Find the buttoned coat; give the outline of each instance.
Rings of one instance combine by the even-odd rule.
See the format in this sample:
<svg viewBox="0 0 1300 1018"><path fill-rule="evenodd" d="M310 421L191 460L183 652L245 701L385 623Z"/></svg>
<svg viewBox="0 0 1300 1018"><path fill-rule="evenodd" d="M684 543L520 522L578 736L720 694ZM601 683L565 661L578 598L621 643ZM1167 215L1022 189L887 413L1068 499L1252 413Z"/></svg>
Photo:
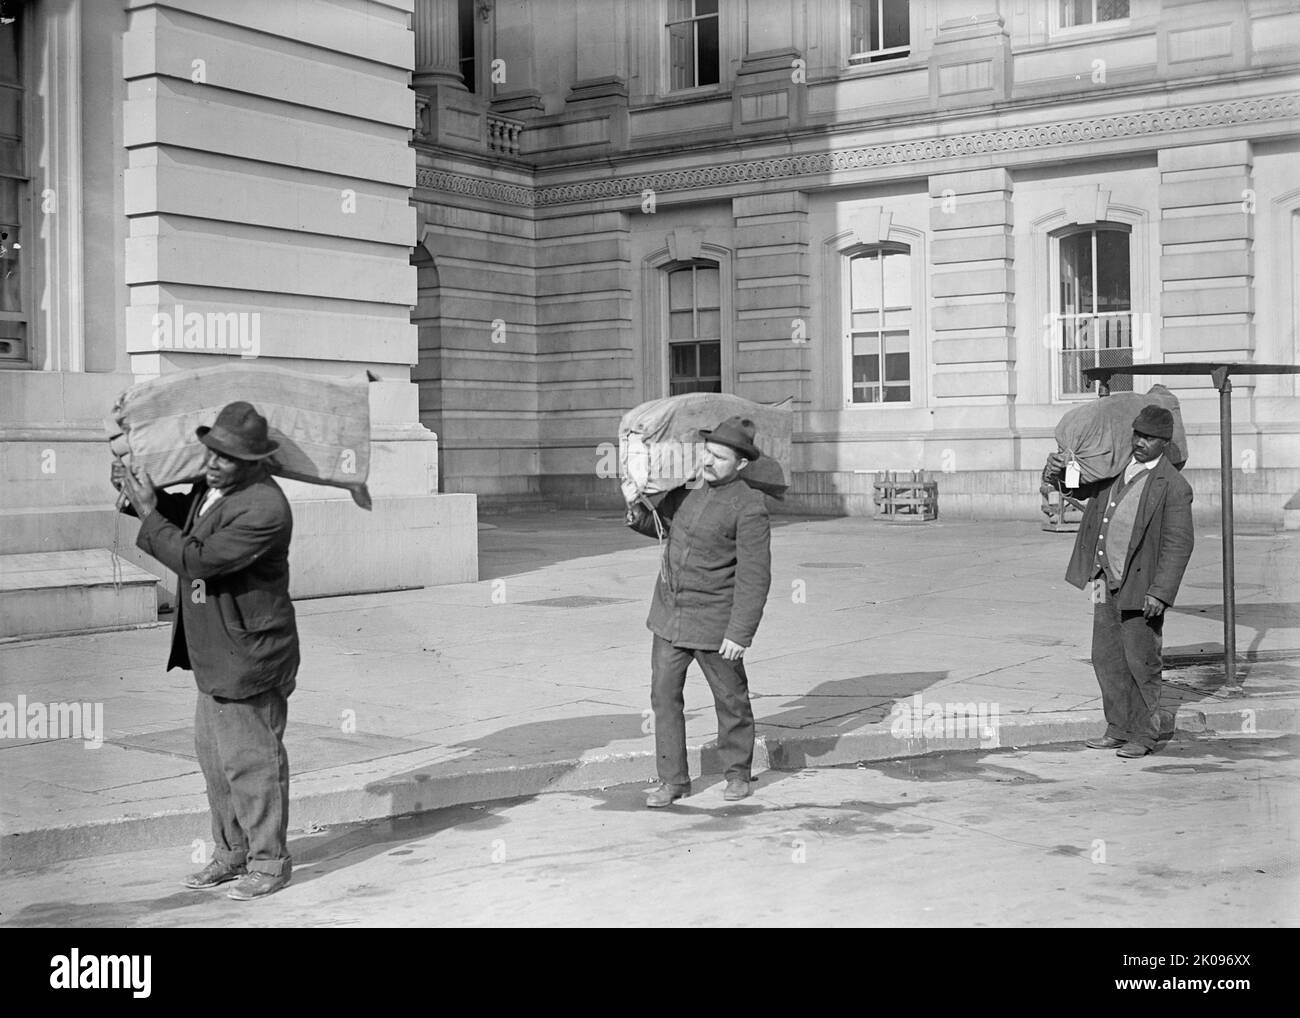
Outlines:
<svg viewBox="0 0 1300 1018"><path fill-rule="evenodd" d="M1194 536L1191 509L1194 494L1188 483L1166 458L1162 457L1144 486L1125 560L1124 572L1116 601L1121 611L1141 611L1148 593L1168 605L1174 604L1181 581L1194 547ZM1078 498L1088 498L1066 575L1066 581L1082 590L1097 573L1096 552L1110 489L1117 478L1109 478L1067 492Z"/></svg>
<svg viewBox="0 0 1300 1018"><path fill-rule="evenodd" d="M288 501L275 481L264 473L223 494L201 517L197 514L209 488L200 481L189 494L158 493L158 509L142 521L136 545L178 575L178 584L170 655L167 668L191 669L201 692L229 699L244 699L294 680L300 662L295 613L289 595L289 547L292 534L292 515Z"/></svg>
<svg viewBox="0 0 1300 1018"><path fill-rule="evenodd" d="M668 531L667 544L647 623L652 632L678 647L717 651L725 638L744 648L751 644L759 624L770 586L770 523L764 495L736 477L728 483L675 489L662 499L657 510ZM633 513L629 525L649 537L658 534L650 512Z"/></svg>

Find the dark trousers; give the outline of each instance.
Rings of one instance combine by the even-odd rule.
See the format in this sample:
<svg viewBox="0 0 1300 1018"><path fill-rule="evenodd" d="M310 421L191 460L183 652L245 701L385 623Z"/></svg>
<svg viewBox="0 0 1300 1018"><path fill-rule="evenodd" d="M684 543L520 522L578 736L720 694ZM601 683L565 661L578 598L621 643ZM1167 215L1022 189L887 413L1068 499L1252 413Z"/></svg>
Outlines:
<svg viewBox="0 0 1300 1018"><path fill-rule="evenodd" d="M1153 748L1161 732L1161 714L1159 707L1162 679L1162 640L1163 614L1147 620L1141 611L1120 611L1113 593L1095 604L1091 661L1101 690L1108 736Z"/></svg>
<svg viewBox="0 0 1300 1018"><path fill-rule="evenodd" d="M718 721L717 748L727 778L750 780L754 746L754 719L749 699L747 677L742 660L728 661L719 652L679 647L656 635L653 642L651 699L654 716L658 778L666 784L685 785L690 781L687 759L683 694L687 669L692 660L698 661L712 690Z"/></svg>
<svg viewBox="0 0 1300 1018"><path fill-rule="evenodd" d="M195 746L206 784L216 859L234 865L246 865L248 869L278 876L290 860L287 845L289 790L289 762L282 740L287 720L287 698L296 685L292 682L244 700L229 700L198 692L195 720Z"/></svg>

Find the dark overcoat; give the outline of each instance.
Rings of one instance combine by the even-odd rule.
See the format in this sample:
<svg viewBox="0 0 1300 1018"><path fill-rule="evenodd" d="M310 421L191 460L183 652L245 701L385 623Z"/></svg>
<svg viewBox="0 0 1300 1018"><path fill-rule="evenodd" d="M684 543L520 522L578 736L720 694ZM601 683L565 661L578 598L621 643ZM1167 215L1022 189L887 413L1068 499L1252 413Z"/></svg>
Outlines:
<svg viewBox="0 0 1300 1018"><path fill-rule="evenodd" d="M1152 470L1143 490L1126 556L1123 579L1116 597L1120 611L1142 611L1147 593L1168 605L1173 605L1194 546L1194 536L1191 509L1193 494L1189 484L1164 456ZM1066 581L1082 590L1096 574L1096 551L1109 491L1116 478L1109 478L1068 492L1078 498L1088 498L1066 575Z"/></svg>
<svg viewBox="0 0 1300 1018"><path fill-rule="evenodd" d="M201 692L229 699L245 699L295 679L300 659L295 613L289 594L289 551L293 516L288 501L274 479L264 474L226 492L201 518L197 512L209 488L198 482L189 494L158 493L158 509L142 521L136 545L179 576L168 670L174 667L192 670Z"/></svg>
<svg viewBox="0 0 1300 1018"><path fill-rule="evenodd" d="M657 510L668 531L667 545L646 626L654 633L678 647L717 651L725 638L745 648L752 644L770 588L770 524L764 495L737 478L725 484L676 489L664 497ZM651 514L634 512L628 522L635 529L651 537L657 533Z"/></svg>

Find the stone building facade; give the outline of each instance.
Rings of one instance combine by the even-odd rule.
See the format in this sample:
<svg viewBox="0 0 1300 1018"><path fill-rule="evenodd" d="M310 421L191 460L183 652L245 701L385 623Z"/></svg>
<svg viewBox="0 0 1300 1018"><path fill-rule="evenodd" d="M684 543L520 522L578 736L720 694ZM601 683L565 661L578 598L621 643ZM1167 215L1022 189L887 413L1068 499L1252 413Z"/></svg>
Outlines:
<svg viewBox="0 0 1300 1018"><path fill-rule="evenodd" d="M1286 0L419 0L415 6L416 180L420 419L440 436L444 490L476 492L484 502L616 505L618 488L597 469L622 412L646 398L712 387L767 403L793 396L797 413L792 509L866 513L877 469L935 471L945 514L1037 519L1037 475L1062 412L1093 394L1079 372L1090 365L1221 359L1295 364L1300 240L1300 10ZM1300 419L1292 377L1241 377L1234 381L1237 518L1276 525L1300 481ZM1182 398L1200 513L1218 506L1218 405L1209 380L1154 376Z"/></svg>
<svg viewBox="0 0 1300 1018"><path fill-rule="evenodd" d="M257 357L267 364L336 376L371 373L373 513L362 512L338 489L285 484L294 503L293 592L297 597L477 579L474 496L438 493L436 436L418 420L417 329L410 317L416 301L416 218L409 199L415 181L412 0L5 0L0 25L0 465L0 637L126 625L153 620L159 565L134 551L134 521L115 515L103 421L119 392L135 381L244 355L248 344L212 343L199 348L159 342L158 316L255 326Z"/></svg>

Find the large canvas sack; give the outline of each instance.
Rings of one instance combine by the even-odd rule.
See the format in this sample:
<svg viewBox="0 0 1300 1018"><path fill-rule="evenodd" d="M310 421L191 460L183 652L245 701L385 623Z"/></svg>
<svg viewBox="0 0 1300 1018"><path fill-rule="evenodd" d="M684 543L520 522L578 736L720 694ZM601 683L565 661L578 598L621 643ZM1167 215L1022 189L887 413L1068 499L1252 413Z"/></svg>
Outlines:
<svg viewBox="0 0 1300 1018"><path fill-rule="evenodd" d="M747 466L740 476L752 487L781 499L789 484L793 425L792 398L770 407L729 394L691 393L654 400L641 404L624 415L619 428L619 468L624 497L629 504L643 496L657 503L658 497L691 481L695 476L704 442L697 429L713 429L729 417L742 416L753 420L756 427L755 444L764 455Z"/></svg>
<svg viewBox="0 0 1300 1018"><path fill-rule="evenodd" d="M1059 451L1079 462L1081 481L1091 482L1116 476L1131 455L1133 423L1144 406L1155 405L1170 410L1174 420L1173 438L1165 453L1176 468L1181 469L1187 460L1187 441L1178 400L1165 386L1156 384L1145 394L1129 392L1114 394L1089 401L1071 409L1062 417L1054 432Z"/></svg>
<svg viewBox="0 0 1300 1018"><path fill-rule="evenodd" d="M194 431L200 426L211 426L222 408L233 401L246 401L267 418L271 438L280 446L269 462L272 474L294 480L345 488L359 507L369 509L372 503L366 484L370 462L369 386L367 379L342 380L242 362L233 364L178 372L131 386L120 395L107 422L111 450L133 467L142 467L158 487L195 480L201 473L206 448L198 442Z"/></svg>

